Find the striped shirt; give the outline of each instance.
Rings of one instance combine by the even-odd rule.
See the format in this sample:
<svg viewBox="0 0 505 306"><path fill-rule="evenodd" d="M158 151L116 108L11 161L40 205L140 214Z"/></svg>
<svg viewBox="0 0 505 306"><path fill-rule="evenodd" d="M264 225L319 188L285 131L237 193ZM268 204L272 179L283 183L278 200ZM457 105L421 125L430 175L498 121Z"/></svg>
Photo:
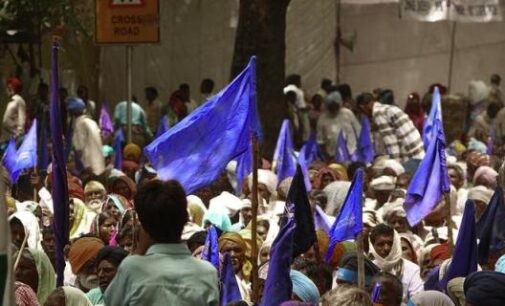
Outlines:
<svg viewBox="0 0 505 306"><path fill-rule="evenodd" d="M377 145L377 154L389 155L390 158L403 162L412 159L422 159L424 156L424 145L418 131L408 116L401 109L396 106L382 104L376 101L373 106L372 119L372 128L374 140Z"/></svg>

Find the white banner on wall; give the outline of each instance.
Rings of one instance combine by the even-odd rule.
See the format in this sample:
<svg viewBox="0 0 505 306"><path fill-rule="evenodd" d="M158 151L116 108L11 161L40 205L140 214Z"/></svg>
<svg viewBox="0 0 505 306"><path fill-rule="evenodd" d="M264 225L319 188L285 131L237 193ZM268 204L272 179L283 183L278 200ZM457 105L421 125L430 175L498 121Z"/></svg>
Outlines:
<svg viewBox="0 0 505 306"><path fill-rule="evenodd" d="M434 22L444 20L448 20L462 22L489 22L502 20L499 0L402 0L400 3L400 13L402 19L411 19L428 22Z"/></svg>

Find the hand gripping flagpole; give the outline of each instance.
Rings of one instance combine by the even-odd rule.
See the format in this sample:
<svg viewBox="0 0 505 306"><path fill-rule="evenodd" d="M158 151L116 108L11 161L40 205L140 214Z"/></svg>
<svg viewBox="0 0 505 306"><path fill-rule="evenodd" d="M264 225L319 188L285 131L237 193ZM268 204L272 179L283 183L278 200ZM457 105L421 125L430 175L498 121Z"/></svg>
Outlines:
<svg viewBox="0 0 505 306"><path fill-rule="evenodd" d="M258 271L258 262L257 227L258 205L258 155L259 157L258 141L256 135L253 134L252 139L253 152L252 153L253 162L252 183L252 218L251 222L252 239L251 244L252 248L251 252L252 270L251 276L253 293L252 298L253 303L259 303L259 294Z"/></svg>

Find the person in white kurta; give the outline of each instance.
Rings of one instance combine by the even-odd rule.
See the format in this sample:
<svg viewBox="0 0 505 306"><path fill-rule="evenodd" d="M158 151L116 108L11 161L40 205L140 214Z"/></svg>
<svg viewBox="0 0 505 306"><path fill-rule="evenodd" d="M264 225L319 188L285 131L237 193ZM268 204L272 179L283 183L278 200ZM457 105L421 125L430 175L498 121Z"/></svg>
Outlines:
<svg viewBox="0 0 505 306"><path fill-rule="evenodd" d="M21 83L18 79L14 78L10 78L7 83L7 91L10 97L10 102L8 102L3 118L2 127L1 142L9 141L10 137L15 137L19 136L23 134L26 120L26 104L23 98L18 94L21 90Z"/></svg>
<svg viewBox="0 0 505 306"><path fill-rule="evenodd" d="M105 163L102 151L102 142L100 134L100 129L97 123L84 113L86 106L81 98L70 98L67 102L67 110L75 119L73 129L72 143L82 163L84 168L90 168L94 174L99 175L105 171Z"/></svg>

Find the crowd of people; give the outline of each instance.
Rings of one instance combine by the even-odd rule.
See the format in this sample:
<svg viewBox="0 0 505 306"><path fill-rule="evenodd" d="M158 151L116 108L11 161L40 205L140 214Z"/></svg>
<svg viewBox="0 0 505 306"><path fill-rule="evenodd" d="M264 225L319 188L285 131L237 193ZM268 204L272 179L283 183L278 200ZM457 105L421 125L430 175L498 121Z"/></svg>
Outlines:
<svg viewBox="0 0 505 306"><path fill-rule="evenodd" d="M10 99L3 118L1 139L4 150L10 138L21 140L36 118L40 165L35 169L26 169L14 182L5 167L0 169L7 190L5 200L11 232L15 304L20 306L161 305L270 305L263 289L269 273L271 249L284 220L287 196L294 177L278 180L275 160L263 155L258 172L259 211L257 217L252 214L252 178L247 179L240 193L236 194L235 166L232 161L214 182L190 195L176 180L162 181L143 154L143 148L162 132L176 125L214 95L214 81L203 79L197 101L192 98L188 84L181 84L167 102L160 101L156 87L145 87L145 103L132 99L132 138L128 143L118 135L127 133L127 101L117 103L111 116L112 128L108 126L85 86L79 86L75 96L69 96L64 88L60 89L63 128L66 136L67 180L69 199L69 243L64 249L66 265L63 286L56 287L55 234L53 230L52 165L41 160L53 148L41 145L44 134L51 135L49 124L49 86L41 82L34 97L22 97L23 89L20 81L13 76L6 84ZM440 83L430 86L422 96L414 92L407 97L404 109L398 107L392 89L376 89L354 96L349 85L322 80L320 90L309 98L298 75L289 75L284 91L294 146L297 151L312 137L316 138L321 154L307 167L311 190L307 194L315 222L316 243L292 262L290 274L292 297L281 305L381 305L385 306L418 305L424 306L505 305L505 247L490 254L474 273L442 282L452 260L450 234L456 239L467 200L475 202L475 223L484 215L492 198L505 184L505 169L502 164L505 140L505 110L500 91L500 77L494 74L489 85L482 81L472 81L465 105L469 111L459 124L465 125L465 133L447 143L446 160L451 185L449 201L442 201L416 227L409 224L404 206L407 189L425 153L422 135L436 87L444 99L450 95ZM337 243L328 262L324 258L330 243L329 228L339 213L358 168L365 171L363 194L363 231L365 266L365 290L358 287L358 248L354 239ZM344 135L348 152L354 152L358 148L363 119L368 118L375 155L370 163L335 159L339 135ZM224 300L227 285L220 277L229 259L240 295L233 300ZM210 233L217 233L220 263L216 265L205 260ZM259 266L259 292L253 292L253 262ZM256 245L260 248L256 259L253 254L252 218L257 222ZM451 129L451 122L444 122L445 130Z"/></svg>

